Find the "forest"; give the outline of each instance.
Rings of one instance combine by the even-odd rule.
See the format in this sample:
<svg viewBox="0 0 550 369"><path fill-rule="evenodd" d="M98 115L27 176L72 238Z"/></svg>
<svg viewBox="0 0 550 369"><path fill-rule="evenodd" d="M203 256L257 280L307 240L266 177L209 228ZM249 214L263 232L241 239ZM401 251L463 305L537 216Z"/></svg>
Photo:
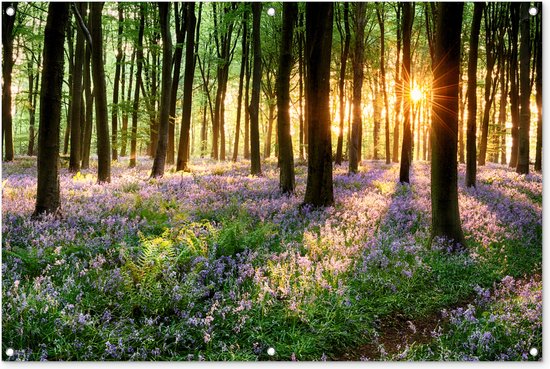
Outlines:
<svg viewBox="0 0 550 369"><path fill-rule="evenodd" d="M23 361L540 361L542 352L542 2L36 2L2 2L2 360Z"/></svg>

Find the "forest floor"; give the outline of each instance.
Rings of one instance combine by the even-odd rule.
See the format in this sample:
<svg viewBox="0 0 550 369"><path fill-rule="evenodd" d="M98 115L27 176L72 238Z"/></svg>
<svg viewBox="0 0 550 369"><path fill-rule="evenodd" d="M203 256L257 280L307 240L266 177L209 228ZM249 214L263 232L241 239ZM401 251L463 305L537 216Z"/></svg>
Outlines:
<svg viewBox="0 0 550 369"><path fill-rule="evenodd" d="M459 204L467 245L465 252L449 253L446 240L429 241L431 219L429 163L416 161L411 168L411 186L398 184L399 165L364 160L357 175L347 176L347 164L334 169L335 206L325 209L301 208L308 166L297 163L296 195L283 197L278 190L278 171L274 160L264 163L262 177L249 177L249 162L219 163L207 160L194 160L191 173L169 172L161 179L148 179L152 161L143 159L137 169L126 169L126 162L113 164L111 184L96 185L95 167L73 176L64 168L61 173L62 218L31 220L36 194L36 159L19 156L13 163L3 163L2 196L2 353L13 347L16 360L540 360L542 348L542 176L536 173L521 176L505 166L490 164L479 169L477 188L464 188L464 165L459 165ZM276 350L272 357L266 352L271 346ZM538 348L538 355L530 355L531 348Z"/></svg>

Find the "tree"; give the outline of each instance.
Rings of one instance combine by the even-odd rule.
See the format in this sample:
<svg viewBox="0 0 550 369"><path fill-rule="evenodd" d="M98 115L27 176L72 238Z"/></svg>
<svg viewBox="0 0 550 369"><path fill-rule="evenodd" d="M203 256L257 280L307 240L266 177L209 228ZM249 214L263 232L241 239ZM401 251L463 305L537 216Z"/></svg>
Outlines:
<svg viewBox="0 0 550 369"><path fill-rule="evenodd" d="M308 130L308 168L307 181L304 204L316 206L331 206L334 202L332 172L332 160L329 99L330 91L330 61L332 41L333 13L333 3L311 3L307 2L306 7L306 80L308 120L307 124Z"/></svg>
<svg viewBox="0 0 550 369"><path fill-rule="evenodd" d="M399 146L399 131L400 119L402 100L402 81L400 75L400 70L399 66L401 65L400 61L401 47L401 27L399 26L401 17L401 11L404 3L398 2L396 5L396 21L398 25L396 28L397 38L395 80L396 99L395 106L395 112L393 142L392 161L396 163L398 162Z"/></svg>
<svg viewBox="0 0 550 369"><path fill-rule="evenodd" d="M511 154L509 166L513 168L516 168L518 160L519 132L519 103L518 56L518 34L520 14L520 2L512 2L510 5L510 10L511 26L509 32L510 47L511 51L509 63L510 81L510 106L512 125L511 131L512 141Z"/></svg>
<svg viewBox="0 0 550 369"><path fill-rule="evenodd" d="M520 8L520 14L524 14L520 21L520 33L521 37L519 54L520 58L520 71L519 75L520 85L520 112L518 150L518 160L516 172L520 174L529 174L529 143L530 121L530 97L531 93L530 76L531 45L530 32L530 16L526 16L529 14L530 2L522 2Z"/></svg>
<svg viewBox="0 0 550 369"><path fill-rule="evenodd" d="M366 3L358 2L354 4L355 8L354 15L354 27L355 35L353 57L353 117L349 155L349 173L357 173L358 169L358 164L361 159L360 155L362 116L362 107L361 103L363 78L364 40L364 31L366 23Z"/></svg>
<svg viewBox="0 0 550 369"><path fill-rule="evenodd" d="M294 25L297 17L298 7L297 3L284 2L283 5L283 23L281 37L281 43L279 65L279 69L277 77L277 107L278 111L277 122L277 128L279 148L280 180L280 188L282 193L293 193L295 185L294 160L293 156L292 139L290 132L290 118L289 109L290 97L289 88L293 57L292 53Z"/></svg>
<svg viewBox="0 0 550 369"><path fill-rule="evenodd" d="M162 41L162 75L161 90L160 113L158 140L151 175L152 178L164 176L168 138L168 131L169 119L171 80L172 54L172 46L171 35L169 27L170 23L170 2L159 2L158 5L160 21L160 29ZM192 56L190 61L193 61Z"/></svg>
<svg viewBox="0 0 550 369"><path fill-rule="evenodd" d="M261 52L260 24L262 4L256 2L252 4L253 25L252 30L252 42L254 58L253 61L252 84L251 100L249 109L250 119L250 137L251 159L251 175L261 175L260 147L259 136L259 96L260 98L262 63Z"/></svg>
<svg viewBox="0 0 550 369"><path fill-rule="evenodd" d="M178 147L177 170L189 171L189 140L191 119L193 78L195 69L194 48L194 36L196 19L195 16L195 3L190 2L187 6L186 20L187 30L187 35L185 63L184 84L183 109L182 116L182 126L180 134L180 138Z"/></svg>
<svg viewBox="0 0 550 369"><path fill-rule="evenodd" d="M44 48L42 82L40 96L40 111L39 126L37 172L37 193L35 210L33 216L34 218L46 213L58 213L60 209L59 164L59 149L61 110L61 100L64 66L64 53L65 29L69 19L69 3L50 2L48 10L47 22L44 34Z"/></svg>
<svg viewBox="0 0 550 369"><path fill-rule="evenodd" d="M457 178L458 108L458 84L460 64L460 47L462 16L464 3L457 2L453 3L439 3L439 8L436 32L435 49L435 64L433 80L434 97L432 107L432 147L431 175L432 219L432 238L443 237L451 241L455 250L466 245L461 225L459 212Z"/></svg>
<svg viewBox="0 0 550 369"><path fill-rule="evenodd" d="M70 123L71 125L70 150L69 167L69 171L74 172L78 172L80 169L81 153L81 128L82 90L82 83L83 67L85 56L85 45L84 32L81 30L77 32L77 38L75 50L75 61L73 71L73 77L71 115ZM77 11L81 15L85 8L85 3L79 3L77 10L76 4L73 4L75 15Z"/></svg>
<svg viewBox="0 0 550 369"><path fill-rule="evenodd" d="M5 161L11 161L14 159L13 136L11 104L12 104L12 95L11 88L12 72L14 63L13 54L14 26L17 9L17 2L3 2L2 5L2 90L2 133L5 153L4 158ZM12 8L15 13L10 16L6 13L7 8Z"/></svg>
<svg viewBox="0 0 550 369"><path fill-rule="evenodd" d="M343 11L344 25L344 34L342 34L341 26L338 27L340 38L344 40L344 45L340 60L339 85L339 116L340 122L338 134L337 149L335 160L335 164L340 165L342 161L343 153L343 137L345 113L345 88L346 66L350 47L351 37L349 22L349 3L345 2L343 5L344 9Z"/></svg>
<svg viewBox="0 0 550 369"><path fill-rule="evenodd" d="M476 172L477 168L476 164L476 129L477 107L477 69L478 51L479 35L482 15L485 4L477 1L474 5L474 11L470 36L468 68L468 84L467 91L468 109L467 132L467 146L466 169L466 186L471 187L476 187Z"/></svg>
<svg viewBox="0 0 550 369"><path fill-rule="evenodd" d="M403 3L402 31L403 39L403 53L402 74L401 78L402 84L401 93L404 94L404 107L403 136L400 169L400 183L409 183L409 176L411 160L412 140L410 122L410 95L411 55L410 51L411 43L411 34L413 19L413 8L414 4L408 3Z"/></svg>
<svg viewBox="0 0 550 369"><path fill-rule="evenodd" d="M386 164L390 164L391 160L390 147L390 137L389 108L387 93L386 89L385 68L385 49L384 32L385 34L384 25L384 16L383 3L378 3L376 8L377 12L377 16L379 24L380 30L380 80L381 88L383 93L385 110L386 111L385 118L385 148Z"/></svg>
<svg viewBox="0 0 550 369"><path fill-rule="evenodd" d="M242 40L242 55L240 71L239 78L239 82L237 102L237 112L234 143L233 158L232 157L233 162L236 162L238 157L239 140L240 134L240 129L242 106L243 89L244 79L248 63L249 46L248 37L248 14L249 12L247 6L244 10L242 26L243 33Z"/></svg>
<svg viewBox="0 0 550 369"><path fill-rule="evenodd" d="M101 21L101 14L104 4L103 2L96 2L90 4L92 51L91 59L92 67L92 76L94 85L95 95L96 122L97 134L98 170L98 183L106 182L110 182L111 178L110 140L108 122L106 88L105 75L103 59L103 35Z"/></svg>
<svg viewBox="0 0 550 369"><path fill-rule="evenodd" d="M535 165L534 167L535 171L542 172L542 145L543 141L542 132L542 59L542 7L541 3L537 3L537 7L539 16L536 21L536 36L535 40L536 60L535 64L536 74L536 78L535 82L536 86L537 121L537 130L536 153Z"/></svg>
<svg viewBox="0 0 550 369"><path fill-rule="evenodd" d="M176 108L177 98L180 79L180 72L183 53L183 46L185 38L186 27L183 21L186 15L187 3L182 3L181 12L179 11L179 2L174 2L174 10L175 26L176 42L173 57L173 73L171 91L168 138L168 140L166 164L173 164L175 160L174 154L175 148L175 130Z"/></svg>
<svg viewBox="0 0 550 369"><path fill-rule="evenodd" d="M136 165L137 149L137 135L138 115L139 103L140 87L142 84L142 72L144 55L143 50L144 25L145 23L145 4L140 2L140 19L136 49L137 57L136 55L137 62L135 83L136 82L134 94L132 114L132 121L130 149L130 156L129 167L133 169Z"/></svg>
<svg viewBox="0 0 550 369"><path fill-rule="evenodd" d="M112 160L117 161L118 159L118 146L117 142L118 130L118 126L119 94L121 70L123 56L122 45L123 23L124 20L122 3L117 3L118 9L118 19L117 42L116 62L114 82L111 118L112 122Z"/></svg>

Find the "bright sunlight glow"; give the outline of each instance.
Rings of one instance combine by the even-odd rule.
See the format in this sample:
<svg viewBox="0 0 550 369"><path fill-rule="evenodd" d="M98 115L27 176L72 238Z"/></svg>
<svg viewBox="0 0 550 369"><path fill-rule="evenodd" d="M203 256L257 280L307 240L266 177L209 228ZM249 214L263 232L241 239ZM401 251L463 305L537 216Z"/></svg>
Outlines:
<svg viewBox="0 0 550 369"><path fill-rule="evenodd" d="M423 94L419 87L417 86L416 86L411 90L410 95L411 101L414 103L416 103L422 99L423 98Z"/></svg>

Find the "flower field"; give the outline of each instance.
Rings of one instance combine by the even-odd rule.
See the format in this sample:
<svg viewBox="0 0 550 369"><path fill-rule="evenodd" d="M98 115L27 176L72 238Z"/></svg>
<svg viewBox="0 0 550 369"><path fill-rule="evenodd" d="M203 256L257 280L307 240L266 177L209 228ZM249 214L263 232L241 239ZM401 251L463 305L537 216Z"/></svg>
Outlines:
<svg viewBox="0 0 550 369"><path fill-rule="evenodd" d="M322 210L300 207L304 196L307 168L303 163L296 166L296 195L286 196L279 194L276 161L265 163L263 177L249 177L249 162L223 163L196 160L190 173L168 173L161 179L148 179L152 162L143 158L138 168L130 170L122 163L113 165L112 184L96 185L95 167L74 176L62 168L61 177L62 218L31 219L36 195L36 162L23 156L2 166L2 352L14 348L13 360L541 360L542 345L542 176L536 173L521 176L505 166L490 164L479 169L477 189L464 188L464 165L459 165L459 204L467 245L465 251L451 254L444 239L430 243L431 208L429 163L414 163L411 170L411 185L398 185L399 165L364 160L357 175L347 175L347 165L335 168L334 177L335 206ZM539 355L530 355L531 348L538 348ZM274 356L267 353L270 346L276 350Z"/></svg>

